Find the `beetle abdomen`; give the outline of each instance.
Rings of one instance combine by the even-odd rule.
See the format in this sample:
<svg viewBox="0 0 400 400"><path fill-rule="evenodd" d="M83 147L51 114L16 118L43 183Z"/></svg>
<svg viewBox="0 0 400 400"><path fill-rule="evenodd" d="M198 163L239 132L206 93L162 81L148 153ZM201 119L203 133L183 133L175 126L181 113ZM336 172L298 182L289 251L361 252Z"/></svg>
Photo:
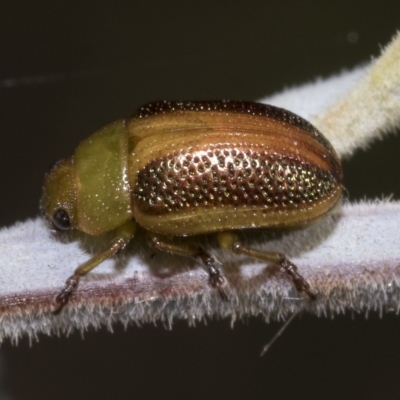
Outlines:
<svg viewBox="0 0 400 400"><path fill-rule="evenodd" d="M129 173L133 199L133 212L135 220L146 229L170 235L187 235L240 228L296 225L306 223L329 211L340 198L342 173L339 161L331 145L312 125L290 112L270 106L252 103L225 102L189 103L161 103L146 105L129 124L130 150Z"/></svg>

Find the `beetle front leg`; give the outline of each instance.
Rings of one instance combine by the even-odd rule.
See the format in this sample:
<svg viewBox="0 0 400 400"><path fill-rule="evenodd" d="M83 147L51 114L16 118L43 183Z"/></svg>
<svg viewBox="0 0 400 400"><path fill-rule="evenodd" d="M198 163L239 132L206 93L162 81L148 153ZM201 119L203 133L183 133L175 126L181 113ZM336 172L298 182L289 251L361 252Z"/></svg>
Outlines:
<svg viewBox="0 0 400 400"><path fill-rule="evenodd" d="M66 285L62 291L58 294L56 298L56 302L58 306L53 312L53 314L59 314L63 308L68 302L72 294L76 289L78 285L80 278L85 275L99 265L101 262L115 254L126 246L127 242L120 238L116 238L111 244L110 248L94 256L87 261L80 265L74 272L66 281Z"/></svg>
<svg viewBox="0 0 400 400"><path fill-rule="evenodd" d="M228 297L222 287L225 281L219 269L215 265L215 259L207 253L199 246L187 244L177 244L169 242L158 236L153 234L149 234L148 239L150 246L159 250L173 254L197 258L201 260L205 266L209 276L209 283L212 287L217 289L223 301L227 301Z"/></svg>
<svg viewBox="0 0 400 400"><path fill-rule="evenodd" d="M59 314L63 308L68 302L71 296L76 289L78 285L80 278L88 273L96 267L102 262L125 248L131 239L133 238L136 226L133 221L129 221L115 230L116 235L111 243L109 248L98 254L97 254L79 266L67 280L64 289L57 295L56 300L58 306L53 312L53 314Z"/></svg>
<svg viewBox="0 0 400 400"><path fill-rule="evenodd" d="M286 258L285 254L274 252L265 252L250 248L241 243L241 241L235 233L230 231L218 233L218 242L222 248L230 250L236 254L241 254L261 260L273 263L281 266L287 275L291 277L296 288L300 292L304 292L309 296L311 300L316 300L316 295L311 290L309 284L302 275L298 273L298 268Z"/></svg>

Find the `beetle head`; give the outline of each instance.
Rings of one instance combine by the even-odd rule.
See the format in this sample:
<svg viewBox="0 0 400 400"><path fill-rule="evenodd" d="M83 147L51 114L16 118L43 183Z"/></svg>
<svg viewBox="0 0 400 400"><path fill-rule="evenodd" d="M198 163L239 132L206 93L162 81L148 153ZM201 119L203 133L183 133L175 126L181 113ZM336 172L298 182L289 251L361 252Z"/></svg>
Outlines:
<svg viewBox="0 0 400 400"><path fill-rule="evenodd" d="M50 222L56 230L65 231L76 227L76 186L74 176L73 157L60 161L53 165L45 177L42 196L40 204L41 211Z"/></svg>

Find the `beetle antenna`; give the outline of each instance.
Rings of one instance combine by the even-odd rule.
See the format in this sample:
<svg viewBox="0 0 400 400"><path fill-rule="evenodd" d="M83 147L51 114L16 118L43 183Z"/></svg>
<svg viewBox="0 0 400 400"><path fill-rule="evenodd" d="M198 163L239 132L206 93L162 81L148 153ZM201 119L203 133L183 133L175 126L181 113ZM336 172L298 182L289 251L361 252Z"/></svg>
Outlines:
<svg viewBox="0 0 400 400"><path fill-rule="evenodd" d="M269 349L276 340L285 330L292 321L293 320L296 315L297 317L298 312L295 312L288 318L282 326L269 342L264 346L260 354L260 357L264 356L264 355Z"/></svg>

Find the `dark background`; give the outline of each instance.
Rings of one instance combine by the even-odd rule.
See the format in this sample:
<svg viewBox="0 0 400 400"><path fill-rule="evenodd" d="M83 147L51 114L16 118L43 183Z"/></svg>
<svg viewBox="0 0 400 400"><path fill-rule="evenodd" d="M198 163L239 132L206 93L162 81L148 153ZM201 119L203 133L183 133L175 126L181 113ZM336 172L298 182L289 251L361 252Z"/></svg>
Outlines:
<svg viewBox="0 0 400 400"><path fill-rule="evenodd" d="M289 86L303 83L319 76L326 77L346 67L351 68L379 54L380 46L385 45L400 27L400 1L197 1L88 1L74 4L69 1L46 2L26 1L3 2L0 6L0 130L1 227L37 215L43 175L52 162L70 154L80 140L108 122L128 116L141 104L155 99L232 99L255 100ZM398 398L400 370L400 319L394 315L379 316L373 313L368 317L348 315L325 320L306 315L297 318L264 358L259 357L261 348L279 328L280 323L266 324L255 317L230 329L230 321L209 321L193 329L178 321L171 332L160 326L129 327L126 332L118 325L112 334L104 329L86 333L84 340L78 332L63 338L41 336L31 347L25 338L16 348L7 341L2 345L2 384L12 399L85 399L170 397L195 399L212 398L337 399ZM360 152L344 165L346 186L352 200L394 194L395 200L400 198L399 137L391 136L368 151Z"/></svg>

